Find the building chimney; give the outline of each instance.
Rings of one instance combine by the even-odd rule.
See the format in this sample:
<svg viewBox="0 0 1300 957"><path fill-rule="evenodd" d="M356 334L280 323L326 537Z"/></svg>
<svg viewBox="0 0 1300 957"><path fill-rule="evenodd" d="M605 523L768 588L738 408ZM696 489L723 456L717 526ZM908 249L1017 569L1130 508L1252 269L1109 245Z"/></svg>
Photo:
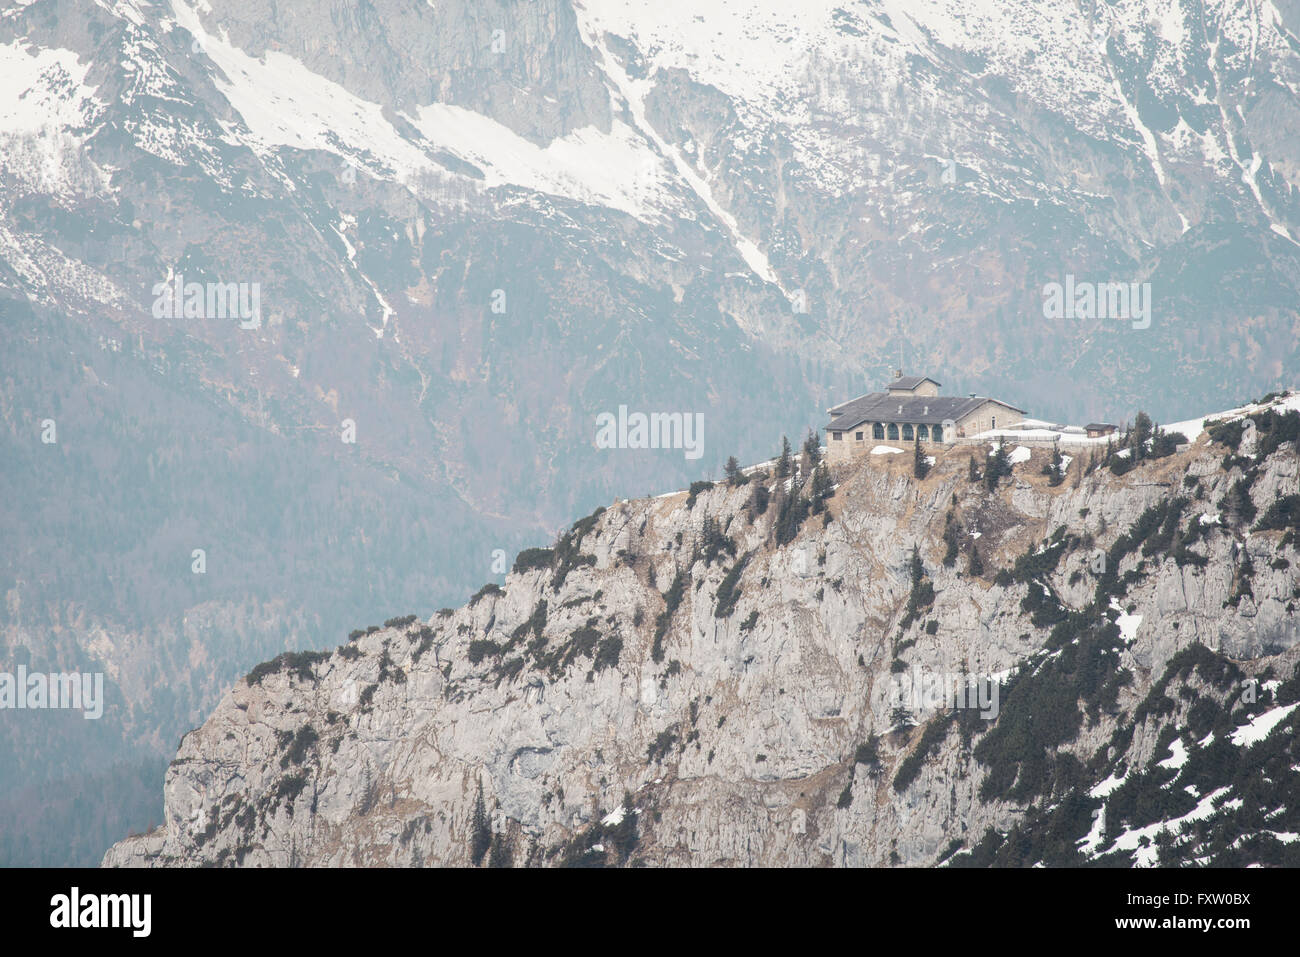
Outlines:
<svg viewBox="0 0 1300 957"><path fill-rule="evenodd" d="M903 376L903 370L900 368L895 370L895 379L901 379Z"/></svg>

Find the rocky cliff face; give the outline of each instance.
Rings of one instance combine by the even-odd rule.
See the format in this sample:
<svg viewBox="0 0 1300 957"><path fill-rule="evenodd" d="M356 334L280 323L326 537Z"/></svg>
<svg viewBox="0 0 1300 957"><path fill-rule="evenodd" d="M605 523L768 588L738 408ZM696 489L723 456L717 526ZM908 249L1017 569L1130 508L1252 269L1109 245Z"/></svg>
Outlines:
<svg viewBox="0 0 1300 957"><path fill-rule="evenodd" d="M971 448L941 450L928 476L915 478L910 455L877 455L841 468L823 505L806 458L787 490L769 462L744 482L614 504L575 524L552 548L522 552L503 589L490 584L464 607L357 633L334 654L286 656L255 669L183 743L166 776L166 826L112 847L104 864L352 865L493 864L818 865L1081 862L1110 855L1129 861L1220 859L1230 853L1268 862L1295 850L1295 785L1296 618L1295 441L1263 442L1253 459L1232 429L1117 475L1078 456L1058 486L1041 472L1049 452L1037 450L993 490L969 477ZM999 676L996 719L969 708L918 708L887 693L916 673ZM1259 418L1279 440L1294 418Z"/></svg>

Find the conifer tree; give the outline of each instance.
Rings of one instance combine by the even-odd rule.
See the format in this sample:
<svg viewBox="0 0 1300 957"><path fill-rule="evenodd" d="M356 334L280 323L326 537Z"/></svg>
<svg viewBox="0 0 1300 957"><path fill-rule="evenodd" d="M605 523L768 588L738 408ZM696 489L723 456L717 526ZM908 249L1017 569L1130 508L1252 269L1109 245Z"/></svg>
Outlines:
<svg viewBox="0 0 1300 957"><path fill-rule="evenodd" d="M1011 469L1004 441L1000 441L990 457L985 472L985 485L991 491L996 489L1001 478L1010 474Z"/></svg>
<svg viewBox="0 0 1300 957"><path fill-rule="evenodd" d="M922 453L919 437L915 439L914 450L914 477L918 479L924 479L930 470L930 466L925 455Z"/></svg>
<svg viewBox="0 0 1300 957"><path fill-rule="evenodd" d="M815 461L819 461L821 453L820 440L819 432L810 428L803 444L803 452Z"/></svg>
<svg viewBox="0 0 1300 957"><path fill-rule="evenodd" d="M492 835L485 808L482 785L480 780L474 809L471 830L471 859L474 866L480 865L492 842Z"/></svg>
<svg viewBox="0 0 1300 957"><path fill-rule="evenodd" d="M802 446L801 471L801 480L807 481L821 460L821 450L819 433L810 428Z"/></svg>
<svg viewBox="0 0 1300 957"><path fill-rule="evenodd" d="M1052 456L1050 462L1043 469L1043 473L1049 477L1049 485L1054 486L1060 485L1064 479L1063 461L1058 444L1054 444Z"/></svg>
<svg viewBox="0 0 1300 957"><path fill-rule="evenodd" d="M943 537L946 547L943 563L944 567L954 567L957 558L959 547L959 527L951 510L947 513Z"/></svg>
<svg viewBox="0 0 1300 957"><path fill-rule="evenodd" d="M775 469L775 477L778 479L784 479L790 477L792 470L792 452L788 437L783 436L782 445L782 450Z"/></svg>
<svg viewBox="0 0 1300 957"><path fill-rule="evenodd" d="M727 483L732 486L738 486L745 484L745 478L738 461L734 455L729 457L724 467Z"/></svg>
<svg viewBox="0 0 1300 957"><path fill-rule="evenodd" d="M813 472L812 477L810 495L810 506L813 514L820 514L825 507L825 502L833 495L833 485L827 465L823 462L817 465Z"/></svg>
<svg viewBox="0 0 1300 957"><path fill-rule="evenodd" d="M1139 461L1147 456L1147 441L1153 437L1153 425L1150 416L1143 411L1139 411L1135 419L1133 427L1129 434L1128 445L1132 449L1131 456L1134 461Z"/></svg>
<svg viewBox="0 0 1300 957"><path fill-rule="evenodd" d="M488 868L513 868L513 849L510 843L499 834L492 836L490 852L488 856Z"/></svg>

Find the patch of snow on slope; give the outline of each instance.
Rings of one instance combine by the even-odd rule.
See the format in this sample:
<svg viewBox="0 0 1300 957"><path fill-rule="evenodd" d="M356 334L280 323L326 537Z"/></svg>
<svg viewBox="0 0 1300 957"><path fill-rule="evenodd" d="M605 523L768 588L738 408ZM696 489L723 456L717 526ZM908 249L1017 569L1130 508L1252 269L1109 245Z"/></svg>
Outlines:
<svg viewBox="0 0 1300 957"><path fill-rule="evenodd" d="M109 188L109 176L95 165L84 149L84 134L103 106L95 97L95 88L84 84L91 63L81 63L74 52L60 48L29 49L21 38L0 47L0 137L0 174L7 188L65 197L93 195Z"/></svg>
<svg viewBox="0 0 1300 957"><path fill-rule="evenodd" d="M1122 640L1127 644L1131 644L1136 637L1138 628L1143 620L1143 615L1128 614L1116 601L1112 596L1109 608L1119 613L1116 622L1120 630Z"/></svg>
<svg viewBox="0 0 1300 957"><path fill-rule="evenodd" d="M541 148L493 119L464 108L446 104L422 105L409 120L426 141L422 143L404 137L384 114L383 107L314 72L291 56L269 49L260 60L231 45L224 33L218 38L207 33L196 13L180 0L172 0L177 22L197 38L202 52L220 69L216 84L260 147L282 146L335 153L378 177L409 183L418 174L442 170L431 154L442 149L484 170L486 187L511 185L621 210L644 219L651 217L652 198L660 194L666 178L660 162L647 143L625 124L616 122L608 135L587 126Z"/></svg>
<svg viewBox="0 0 1300 957"><path fill-rule="evenodd" d="M6 45L0 45L0 74L5 80L0 86L0 132L12 134L38 134L51 128L76 130L84 128L99 107L94 98L95 89L84 84L91 63L82 64L75 53L69 50L48 48L29 51L24 40L18 39Z"/></svg>
<svg viewBox="0 0 1300 957"><path fill-rule="evenodd" d="M411 122L432 144L484 170L487 186L513 185L618 209L644 220L654 216L655 198L661 195L668 177L661 161L639 134L621 121L615 120L609 135L586 126L540 147L492 119L473 111L449 104L422 105Z"/></svg>
<svg viewBox="0 0 1300 957"><path fill-rule="evenodd" d="M711 187L687 160L671 145L663 139L646 117L644 99L651 81L633 81L605 47L600 37L600 31L589 22L583 23L580 17L580 27L585 41L599 57L606 75L624 100L639 129L672 163L679 177L684 180L731 236L732 242L750 270L763 280L779 286L779 281L766 256L754 241L742 234L734 216L724 208L714 195ZM649 11L657 8L650 6L638 9Z"/></svg>
<svg viewBox="0 0 1300 957"><path fill-rule="evenodd" d="M1171 757L1165 759L1157 763L1158 767L1170 769L1178 769L1183 767L1187 760L1188 756L1188 752L1181 739L1177 738L1170 743Z"/></svg>
<svg viewBox="0 0 1300 957"><path fill-rule="evenodd" d="M1253 403L1235 408L1207 414L1203 416L1161 426L1167 432L1181 432L1193 443L1204 432L1207 425L1231 421L1249 415L1253 415L1271 407L1277 411L1300 410L1300 392L1289 392L1267 403Z"/></svg>
<svg viewBox="0 0 1300 957"><path fill-rule="evenodd" d="M1283 721L1290 713L1300 706L1300 702L1289 705L1281 706L1262 713L1256 716L1247 724L1240 727L1231 734L1231 742L1238 747L1248 747L1263 741L1279 723Z"/></svg>
<svg viewBox="0 0 1300 957"><path fill-rule="evenodd" d="M1104 798L1108 796L1124 783L1126 776L1117 776L1113 774L1106 779L1095 785L1089 792L1090 796L1094 798Z"/></svg>
<svg viewBox="0 0 1300 957"><path fill-rule="evenodd" d="M1086 836L1077 842L1079 851L1086 856L1093 856L1103 839L1105 831L1105 805L1103 804L1094 814L1092 826Z"/></svg>
<svg viewBox="0 0 1300 957"><path fill-rule="evenodd" d="M381 106L359 98L343 87L314 73L294 58L270 49L260 60L231 45L224 33L219 38L208 34L196 13L180 0L173 0L172 7L179 25L194 35L202 56L209 58L226 78L214 75L214 82L244 122L253 138L264 146L288 146L304 150L321 150L343 155L345 148L358 163L375 172L377 166L392 174L407 174L433 165L414 144L402 137L383 115Z"/></svg>
<svg viewBox="0 0 1300 957"><path fill-rule="evenodd" d="M1139 866L1150 866L1154 864L1157 850L1153 842L1160 831L1167 829L1176 835L1182 825L1210 817L1218 812L1213 803L1232 789L1223 786L1201 799L1195 808L1182 817L1166 822L1159 822L1143 827L1125 831L1116 838L1113 846L1117 851L1137 851L1136 862ZM1140 847L1141 840L1145 837L1151 843L1145 848Z"/></svg>

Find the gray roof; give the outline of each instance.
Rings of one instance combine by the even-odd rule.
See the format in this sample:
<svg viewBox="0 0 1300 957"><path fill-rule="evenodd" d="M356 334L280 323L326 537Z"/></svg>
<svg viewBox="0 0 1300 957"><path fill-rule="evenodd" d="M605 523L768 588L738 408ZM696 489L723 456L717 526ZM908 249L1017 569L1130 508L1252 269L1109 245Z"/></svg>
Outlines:
<svg viewBox="0 0 1300 957"><path fill-rule="evenodd" d="M870 393L828 411L835 417L827 427L827 431L846 431L866 422L929 424L939 424L949 419L957 421L985 403L992 401L1018 412L1022 411L1003 402L985 397L901 396L886 393Z"/></svg>
<svg viewBox="0 0 1300 957"><path fill-rule="evenodd" d="M924 382L929 381L939 388L942 384L926 376L906 376L899 378L886 387L890 390L912 390Z"/></svg>

